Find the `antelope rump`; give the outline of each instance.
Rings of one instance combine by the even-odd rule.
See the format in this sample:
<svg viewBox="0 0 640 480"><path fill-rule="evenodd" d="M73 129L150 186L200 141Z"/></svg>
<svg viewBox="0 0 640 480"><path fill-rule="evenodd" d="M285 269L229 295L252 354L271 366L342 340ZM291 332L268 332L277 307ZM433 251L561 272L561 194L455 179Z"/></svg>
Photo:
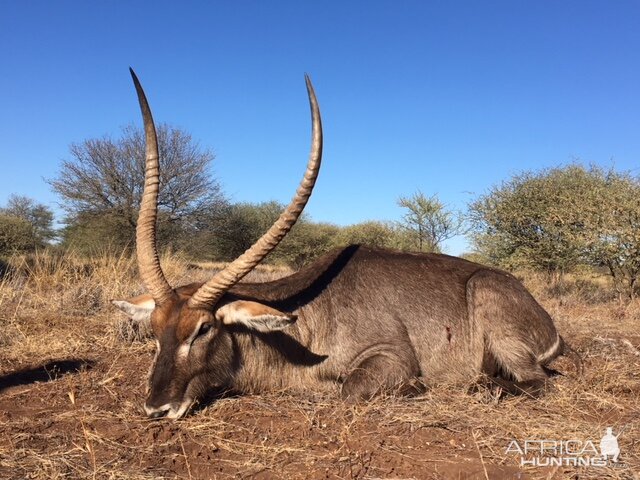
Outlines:
<svg viewBox="0 0 640 480"><path fill-rule="evenodd" d="M142 113L146 137L146 165L145 182L137 229L137 255L140 275L149 294L113 303L137 320L149 318L158 348L149 374L148 395L143 409L150 418L179 418L186 414L194 403L214 388L225 387L240 392L258 392L279 389L317 391L338 390L344 398L365 399L387 389L406 394L419 391L425 385L447 382L472 382L482 377L510 391L540 392L548 380L546 365L567 350L550 317L516 278L505 272L451 256L427 253L405 253L352 245L327 254L290 276L266 283L238 283L282 240L300 215L314 187L322 158L322 129L319 108L311 82L306 78L312 117L312 146L306 172L293 200L270 229L254 245L206 283L172 288L165 278L158 257L155 236L159 182L159 161L155 127L145 95L136 75L131 71Z"/></svg>

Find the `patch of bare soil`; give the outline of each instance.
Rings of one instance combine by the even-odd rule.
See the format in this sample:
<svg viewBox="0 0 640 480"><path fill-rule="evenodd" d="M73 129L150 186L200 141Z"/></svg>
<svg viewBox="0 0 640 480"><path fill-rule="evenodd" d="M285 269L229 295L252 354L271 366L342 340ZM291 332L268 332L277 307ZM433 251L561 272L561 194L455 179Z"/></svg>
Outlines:
<svg viewBox="0 0 640 480"><path fill-rule="evenodd" d="M314 479L639 479L640 465L640 342L634 320L594 319L591 314L567 315L557 311L561 332L585 358L585 376L556 376L554 391L537 400L524 397L497 399L485 391L473 393L451 388L436 388L415 399L386 397L362 404L348 404L332 397L291 395L283 392L265 395L222 397L198 408L190 417L179 421L146 419L141 409L145 388L145 379L153 351L152 343L123 344L112 333L113 317L49 319L26 317L13 322L22 334L0 350L0 479L175 479L273 478ZM619 437L620 461L616 466L543 466L521 465L521 455L509 448L514 440L523 448L526 440L594 442L595 448L609 425ZM547 450L539 456L544 461L554 456ZM530 452L524 459L531 461L535 455Z"/></svg>

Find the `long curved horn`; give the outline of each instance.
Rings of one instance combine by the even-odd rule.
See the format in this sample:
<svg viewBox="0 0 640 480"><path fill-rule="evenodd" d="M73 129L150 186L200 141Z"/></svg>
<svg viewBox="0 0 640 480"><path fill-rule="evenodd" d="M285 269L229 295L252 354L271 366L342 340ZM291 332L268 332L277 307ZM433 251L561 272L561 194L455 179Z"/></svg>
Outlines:
<svg viewBox="0 0 640 480"><path fill-rule="evenodd" d="M309 99L312 118L312 142L310 155L306 171L293 199L289 205L267 232L239 257L200 288L189 300L188 306L192 308L204 308L214 306L223 294L247 274L272 251L285 236L296 222L304 208L312 192L319 170L321 162L323 141L322 136L322 128L319 108L310 78L305 74L305 78Z"/></svg>
<svg viewBox="0 0 640 480"><path fill-rule="evenodd" d="M166 279L161 268L156 246L156 234L157 206L159 187L159 158L156 132L151 112L143 89L134 71L130 67L130 71L136 90L144 122L146 145L145 180L139 215L136 230L136 247L139 272L145 286L152 296L158 306L174 297L175 293Z"/></svg>

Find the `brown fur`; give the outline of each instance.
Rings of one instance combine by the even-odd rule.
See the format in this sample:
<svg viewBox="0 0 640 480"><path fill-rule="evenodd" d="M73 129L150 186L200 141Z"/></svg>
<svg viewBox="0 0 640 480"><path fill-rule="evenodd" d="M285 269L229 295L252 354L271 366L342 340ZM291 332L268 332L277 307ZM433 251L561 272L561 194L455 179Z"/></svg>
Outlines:
<svg viewBox="0 0 640 480"><path fill-rule="evenodd" d="M510 274L461 259L440 254L413 254L351 246L327 255L293 275L271 282L238 284L225 295L218 305L239 300L250 300L266 307L255 312L283 312L299 319L282 331L258 332L244 325L226 325L214 320L215 307L213 312L184 308L184 302L200 285L193 284L177 288L179 303L154 311L154 318L163 317L162 327L153 329L161 344L174 351L193 334L201 315L209 315L215 329L193 342L188 359L179 359L162 345L162 352L173 357L158 363L152 378L150 404L159 405L167 400L166 390L175 391L174 402L185 396L200 396L214 386L226 386L238 391L257 392L282 388L319 391L339 388L344 397L367 398L382 390L416 391L418 384L473 381L483 375L511 391L538 392L547 382L545 366L564 351L564 346L550 317L516 278ZM154 401L154 384L162 393L160 400ZM167 387L174 382L183 387Z"/></svg>

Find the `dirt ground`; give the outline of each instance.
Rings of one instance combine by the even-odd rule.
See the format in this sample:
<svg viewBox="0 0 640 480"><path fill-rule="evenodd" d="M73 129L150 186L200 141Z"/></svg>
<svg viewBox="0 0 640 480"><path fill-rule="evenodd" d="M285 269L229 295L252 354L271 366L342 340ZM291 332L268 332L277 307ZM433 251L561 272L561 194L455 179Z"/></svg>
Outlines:
<svg viewBox="0 0 640 480"><path fill-rule="evenodd" d="M463 388L436 388L414 399L386 397L362 404L346 404L336 398L280 392L253 396L228 396L211 400L183 420L147 420L142 411L147 371L153 355L153 342L124 343L115 332L121 316L113 308L98 308L91 316L50 314L27 309L4 309L4 336L0 338L0 479L168 479L281 478L304 479L640 479L640 332L637 312L614 306L565 306L553 301L545 305L556 319L561 332L586 360L584 377L570 374L554 378L554 390L540 399L516 397L498 399L485 389L471 393ZM523 449L526 440L574 441L572 448L582 450L591 442L597 449L607 427L612 427L621 448L619 463L602 466L521 466L521 455L514 449L513 440ZM545 450L540 460L564 456ZM571 373L570 364L561 361L558 369ZM577 456L594 456L589 449ZM525 461L537 456L529 450Z"/></svg>

